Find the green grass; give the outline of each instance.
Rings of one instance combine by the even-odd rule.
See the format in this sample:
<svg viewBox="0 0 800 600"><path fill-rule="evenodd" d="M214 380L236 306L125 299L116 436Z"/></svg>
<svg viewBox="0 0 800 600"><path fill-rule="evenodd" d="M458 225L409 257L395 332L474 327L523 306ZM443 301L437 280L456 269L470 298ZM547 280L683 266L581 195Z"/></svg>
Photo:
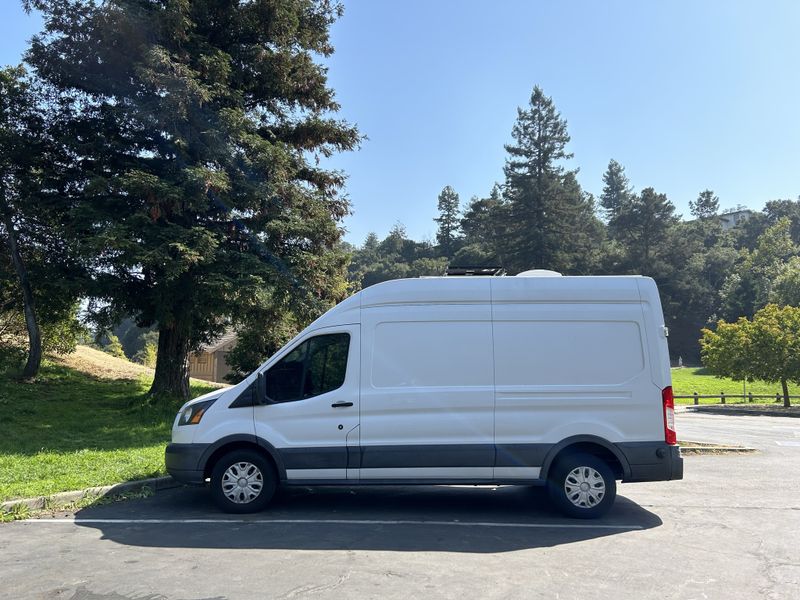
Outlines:
<svg viewBox="0 0 800 600"><path fill-rule="evenodd" d="M724 378L718 378L711 374L706 369L700 368L671 369L673 390L674 395L691 395L696 392L700 395L718 395L723 391L727 395L743 395L743 382ZM754 402L768 403L774 401L775 393L782 393L780 383L772 384L761 381L754 381L745 383L745 394L751 392L755 395L770 395L773 399L754 399ZM790 395L800 395L800 387L789 384ZM693 404L693 399L676 399L676 403L683 404ZM719 399L701 399L699 403L719 403ZM731 399L726 402L742 402L742 399Z"/></svg>
<svg viewBox="0 0 800 600"><path fill-rule="evenodd" d="M181 402L163 400L156 404L149 404L147 394L150 382L145 376L138 380L120 380L102 379L62 365L45 362L35 383L21 383L6 373L0 373L0 501L21 497L29 497L156 476L164 474L164 448L170 437L171 422ZM212 386L193 384L191 391L192 397L213 390Z"/></svg>

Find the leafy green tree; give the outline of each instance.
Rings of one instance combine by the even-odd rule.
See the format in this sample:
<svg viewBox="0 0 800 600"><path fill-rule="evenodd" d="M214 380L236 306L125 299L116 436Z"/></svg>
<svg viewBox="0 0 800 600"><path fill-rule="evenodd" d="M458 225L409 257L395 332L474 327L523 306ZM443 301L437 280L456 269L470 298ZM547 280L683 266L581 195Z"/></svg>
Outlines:
<svg viewBox="0 0 800 600"><path fill-rule="evenodd" d="M28 173L40 167L37 159L41 155L44 120L39 112L22 68L6 68L0 71L0 215L4 229L3 233L16 278L16 286L21 292L24 316L28 339L28 356L22 375L26 379L32 379L39 371L42 355L42 345L40 327L37 319L33 288L19 242L19 227L15 222L15 217L19 212L19 205L26 200L30 190L28 186Z"/></svg>
<svg viewBox="0 0 800 600"><path fill-rule="evenodd" d="M767 225L773 225L782 219L789 219L791 224L790 228L790 232L792 239L795 244L800 244L800 200L780 199L782 200L773 200L766 202L763 215Z"/></svg>
<svg viewBox="0 0 800 600"><path fill-rule="evenodd" d="M103 351L114 356L118 358L127 358L125 354L121 343L118 337L113 334L109 334L107 343L102 347Z"/></svg>
<svg viewBox="0 0 800 600"><path fill-rule="evenodd" d="M108 0L101 3L66 0L26 0L26 6L43 11L45 31L34 38L26 59L57 93L55 99L71 116L62 139L70 141L76 175L63 201L71 206L71 229L79 243L80 257L93 267L90 308L97 322L108 326L132 314L140 327L158 326L158 356L151 393L188 396L188 353L229 326L259 329L270 315L290 312L298 323L307 322L346 293L346 254L340 250L341 220L348 212L347 200L339 194L345 175L319 167L319 158L353 148L359 141L358 130L332 116L339 108L326 81L326 68L317 59L333 53L328 31L343 9L327 0L261 0L257 2Z"/></svg>
<svg viewBox="0 0 800 600"><path fill-rule="evenodd" d="M727 318L731 319L740 316L751 316L771 300L773 286L784 270L787 263L793 257L800 256L800 247L792 240L790 219L784 217L767 229L757 240L753 250L743 249L740 253L740 257L735 267L722 284L720 292L721 300L721 313Z"/></svg>
<svg viewBox="0 0 800 600"><path fill-rule="evenodd" d="M439 212L439 216L433 220L438 223L437 241L444 256L448 258L452 257L456 249L457 239L459 235L460 224L459 213L459 196L451 186L446 186L439 195L437 206Z"/></svg>
<svg viewBox="0 0 800 600"><path fill-rule="evenodd" d="M506 241L509 268L513 271L520 271L530 268L548 268L561 271L580 271L584 259L598 243L598 227L592 204L579 187L574 172L565 170L563 163L573 156L565 150L570 138L567 132L567 125L550 98L537 86L533 91L527 108L519 108L516 122L512 130L513 143L505 146L508 155L504 169L506 179L504 193L509 208Z"/></svg>
<svg viewBox="0 0 800 600"><path fill-rule="evenodd" d="M800 384L800 308L788 306L781 308L774 304L769 304L754 314L752 321L742 316L735 323L717 322L716 331L703 328L701 342L703 364L717 376L752 381L757 379L781 384L785 408L791 405L788 387L788 382Z"/></svg>
<svg viewBox="0 0 800 600"><path fill-rule="evenodd" d="M698 339L698 331L708 325L710 319L715 321L720 307L720 296L718 290L729 273L733 270L738 254L729 237L721 236L710 246L706 246L707 228L719 227L714 220L705 221L694 220L689 222L679 222L672 225L667 232L668 245L660 251L654 274L659 285L666 322L670 330L669 348L674 357L681 356L686 364L699 364L700 358Z"/></svg>
<svg viewBox="0 0 800 600"><path fill-rule="evenodd" d="M5 325L0 327L7 334L0 345L18 345L27 337L27 359L22 375L25 379L33 378L38 372L43 352L67 352L73 349L81 327L76 318L76 307L82 272L65 238L65 218L68 208L57 205L65 186L61 177L67 158L56 138L60 126L59 115L48 105L46 91L21 67L0 68L0 248L7 248L7 253L0 251L0 319Z"/></svg>
<svg viewBox="0 0 800 600"><path fill-rule="evenodd" d="M147 343L154 343L157 349L158 343L158 334L154 327L144 328L138 326L135 319L130 317L126 317L114 327L110 331L119 338L126 356L130 359L135 360L136 355L142 350Z"/></svg>
<svg viewBox="0 0 800 600"><path fill-rule="evenodd" d="M791 306L800 307L800 256L793 256L781 266L772 284L769 294L769 301L780 306Z"/></svg>
<svg viewBox="0 0 800 600"><path fill-rule="evenodd" d="M690 213L698 219L708 219L716 216L719 209L719 198L715 195L713 191L707 189L700 193L697 199L689 202Z"/></svg>
<svg viewBox="0 0 800 600"><path fill-rule="evenodd" d="M136 338L135 342L130 344L126 349L124 340L120 339L122 345L126 355L134 361L148 367L154 368L157 360L158 334L155 330L140 330L140 335ZM131 356L129 349L136 348L135 352Z"/></svg>
<svg viewBox="0 0 800 600"><path fill-rule="evenodd" d="M88 332L77 317L78 307L76 303L71 311L63 310L59 307L57 312L45 309L42 313L43 318L40 326L42 354L68 354L74 351L77 344L82 343ZM21 342L26 339L27 333L24 313L17 308L16 304L12 302L7 309L0 309L0 365L14 367L28 356L24 349L25 345Z"/></svg>
<svg viewBox="0 0 800 600"><path fill-rule="evenodd" d="M446 271L448 261L447 257L438 256L437 248L427 242L418 242L408 239L405 228L398 222L383 241L378 241L377 236L371 233L361 248L353 249L349 272L351 291L393 279L424 276L441 275Z"/></svg>
<svg viewBox="0 0 800 600"><path fill-rule="evenodd" d="M276 306L272 311L263 315L265 319L258 328L252 327L237 332L237 339L236 344L226 357L226 361L233 370L226 378L233 383L238 382L280 349L302 329L302 325L289 307L283 307Z"/></svg>
<svg viewBox="0 0 800 600"><path fill-rule="evenodd" d="M408 277L439 276L445 275L448 265L448 261L446 257L439 257L435 258L420 258L413 261L409 266Z"/></svg>
<svg viewBox="0 0 800 600"><path fill-rule="evenodd" d="M728 323L722 320L716 323L715 329L702 328L700 342L702 363L710 371L719 377L729 377L740 381L749 379L751 370L750 366L749 329L752 323L748 319L741 317L734 323Z"/></svg>
<svg viewBox="0 0 800 600"><path fill-rule="evenodd" d="M133 358L134 361L143 365L151 368L155 367L157 359L157 343L147 342L135 355Z"/></svg>

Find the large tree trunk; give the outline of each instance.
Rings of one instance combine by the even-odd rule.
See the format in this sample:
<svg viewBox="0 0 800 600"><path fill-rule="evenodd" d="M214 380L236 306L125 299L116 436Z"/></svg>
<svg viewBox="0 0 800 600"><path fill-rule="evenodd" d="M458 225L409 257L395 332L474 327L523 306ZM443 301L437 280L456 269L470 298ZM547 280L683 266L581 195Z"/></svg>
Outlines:
<svg viewBox="0 0 800 600"><path fill-rule="evenodd" d="M4 198L0 197L0 210L6 230L11 257L20 285L23 297L25 321L29 339L29 348L27 361L22 374L23 379L32 379L37 375L41 365L42 351L41 336L36 317L32 290L26 267L22 259L17 243L10 209Z"/></svg>
<svg viewBox="0 0 800 600"><path fill-rule="evenodd" d="M159 329L158 351L154 379L149 394L177 396L185 399L189 398L188 342L188 338L176 325L161 325Z"/></svg>
<svg viewBox="0 0 800 600"><path fill-rule="evenodd" d="M784 407L790 407L791 405L789 394L787 381L785 379L781 381L782 388L784 400Z"/></svg>

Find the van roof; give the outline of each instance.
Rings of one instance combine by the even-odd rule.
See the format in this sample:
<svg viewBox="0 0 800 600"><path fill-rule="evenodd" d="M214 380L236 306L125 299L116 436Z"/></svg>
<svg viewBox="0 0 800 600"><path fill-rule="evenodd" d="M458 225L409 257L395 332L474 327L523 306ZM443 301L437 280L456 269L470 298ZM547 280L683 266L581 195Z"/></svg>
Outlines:
<svg viewBox="0 0 800 600"><path fill-rule="evenodd" d="M595 303L614 302L619 303L642 302L641 294L647 295L649 300L659 301L648 297L652 293L657 294L655 285L651 278L640 276L574 276L552 277L497 277L472 276L468 277L431 277L393 280L373 285L354 294L320 317L313 325L321 327L360 321L360 317L357 313L360 309L381 306L421 304L457 304L535 302L558 303ZM642 287L636 282L650 282Z"/></svg>
<svg viewBox="0 0 800 600"><path fill-rule="evenodd" d="M647 279L641 276L577 276L555 277L474 277L439 277L393 280L371 286L359 292L361 307L395 304L442 303L521 302L640 302L640 295L636 280Z"/></svg>

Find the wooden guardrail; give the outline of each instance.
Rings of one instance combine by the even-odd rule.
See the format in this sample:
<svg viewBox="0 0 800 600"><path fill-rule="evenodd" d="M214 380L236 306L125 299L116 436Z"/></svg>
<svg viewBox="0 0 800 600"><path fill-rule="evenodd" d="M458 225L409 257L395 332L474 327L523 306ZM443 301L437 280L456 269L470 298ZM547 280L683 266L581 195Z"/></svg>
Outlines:
<svg viewBox="0 0 800 600"><path fill-rule="evenodd" d="M694 399L694 404L698 405L700 399L719 399L722 404L726 404L726 400L731 399L740 399L748 401L747 402L752 403L754 399L760 399L765 398L774 399L775 402L782 402L784 398L783 394L777 393L774 395L758 395L750 393L743 395L727 394L723 391L718 395L700 395L696 392L692 395L677 395L673 397L676 399ZM789 400L800 399L800 396L789 396Z"/></svg>

